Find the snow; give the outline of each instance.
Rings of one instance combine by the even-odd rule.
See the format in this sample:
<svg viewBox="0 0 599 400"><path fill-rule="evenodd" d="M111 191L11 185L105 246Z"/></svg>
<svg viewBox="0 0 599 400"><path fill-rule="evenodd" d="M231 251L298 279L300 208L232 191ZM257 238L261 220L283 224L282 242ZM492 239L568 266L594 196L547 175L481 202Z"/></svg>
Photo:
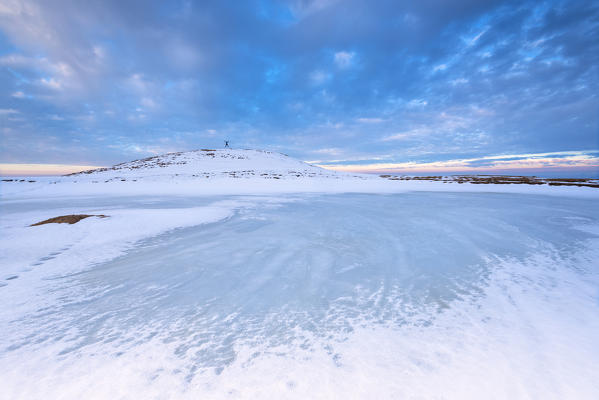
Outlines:
<svg viewBox="0 0 599 400"><path fill-rule="evenodd" d="M377 175L355 174L332 171L310 165L282 154L256 150L220 149L173 153L120 164L110 168L60 177L40 178L21 178L24 182L2 182L0 189L0 199L4 201L39 198L45 200L50 197L73 196L159 196L163 195L192 196L250 194L321 193L402 193L416 191L518 193L599 198L599 192L596 188L537 185L483 185L448 183L435 181L391 180L381 178ZM26 182L31 179L36 182Z"/></svg>
<svg viewBox="0 0 599 400"><path fill-rule="evenodd" d="M328 172L275 153L233 150L176 154L122 165L113 170L27 182L2 183L0 222L0 399L75 398L498 398L594 399L598 393L599 331L599 220L596 189L516 185L462 185L433 182L389 181L375 177ZM72 225L53 224L31 227L32 223L65 214L106 214L108 218L90 217Z"/></svg>

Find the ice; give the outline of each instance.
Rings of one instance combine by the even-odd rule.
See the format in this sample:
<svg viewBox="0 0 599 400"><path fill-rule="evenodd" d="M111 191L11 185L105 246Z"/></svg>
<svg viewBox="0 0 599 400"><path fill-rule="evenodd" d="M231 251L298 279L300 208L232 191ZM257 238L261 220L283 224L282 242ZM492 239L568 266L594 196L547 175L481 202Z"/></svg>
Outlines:
<svg viewBox="0 0 599 400"><path fill-rule="evenodd" d="M540 398L597 398L599 377L595 367L599 362L599 210L592 199L493 193L422 193L191 197L78 198L44 203L45 210L94 209L120 216L123 222L137 217L137 225L157 214L160 228L140 227L116 256L90 265L66 250L31 271L20 271L0 289L0 303L15 305L0 311L0 398ZM42 213L35 202L16 201L3 210L4 223L20 233L17 221ZM81 229L81 234L108 233L127 227L116 222L84 220L79 224L47 229Z"/></svg>

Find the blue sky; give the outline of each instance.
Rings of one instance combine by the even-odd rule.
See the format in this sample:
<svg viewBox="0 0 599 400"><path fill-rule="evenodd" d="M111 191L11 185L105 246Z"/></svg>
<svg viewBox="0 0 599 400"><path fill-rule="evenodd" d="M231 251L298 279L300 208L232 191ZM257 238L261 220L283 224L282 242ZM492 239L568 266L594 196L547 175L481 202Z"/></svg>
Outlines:
<svg viewBox="0 0 599 400"><path fill-rule="evenodd" d="M0 164L51 164L106 165L166 152L220 146L228 138L234 147L269 149L338 169L399 172L474 171L569 171L576 175L597 175L599 160L599 4L591 1L486 1L480 0L362 1L308 0L277 1L23 1L3 0L0 6Z"/></svg>

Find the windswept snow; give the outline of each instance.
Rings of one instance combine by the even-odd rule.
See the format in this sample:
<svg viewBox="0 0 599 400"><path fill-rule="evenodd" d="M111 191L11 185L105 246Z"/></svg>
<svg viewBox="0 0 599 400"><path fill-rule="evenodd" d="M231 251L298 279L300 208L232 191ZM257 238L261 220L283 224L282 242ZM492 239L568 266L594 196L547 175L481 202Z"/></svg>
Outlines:
<svg viewBox="0 0 599 400"><path fill-rule="evenodd" d="M241 150L208 150L173 154L118 165L113 168L32 182L3 182L0 200L0 399L271 398L384 398L595 399L599 389L599 296L599 190L592 188L455 184L439 182L392 181L378 177L333 173L275 153ZM103 214L107 218L87 218L75 224L28 225L45 219L67 214Z"/></svg>

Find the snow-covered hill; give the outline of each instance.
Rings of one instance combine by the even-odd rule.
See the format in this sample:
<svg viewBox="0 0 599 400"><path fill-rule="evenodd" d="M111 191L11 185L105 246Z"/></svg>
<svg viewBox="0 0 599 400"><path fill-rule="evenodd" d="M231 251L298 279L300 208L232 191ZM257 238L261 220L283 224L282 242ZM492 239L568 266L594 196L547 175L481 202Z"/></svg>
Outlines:
<svg viewBox="0 0 599 400"><path fill-rule="evenodd" d="M594 187L576 187L581 186L596 186L597 182L586 180L544 180L522 177L444 177L402 177L387 175L359 174L333 171L318 167L280 153L260 150L214 149L202 149L193 151L170 153L59 177L7 178L1 180L0 199L31 197L110 195L172 195L195 196L241 194L302 193L393 193L413 191L455 191L521 193L598 197L599 191Z"/></svg>
<svg viewBox="0 0 599 400"><path fill-rule="evenodd" d="M80 178L87 176L92 180L101 180L105 181L155 178L159 177L200 178L254 178L277 179L309 177L337 177L345 174L329 171L306 163L283 154L260 150L203 149L194 151L170 153L119 164L109 168L103 168L75 173L68 176Z"/></svg>

